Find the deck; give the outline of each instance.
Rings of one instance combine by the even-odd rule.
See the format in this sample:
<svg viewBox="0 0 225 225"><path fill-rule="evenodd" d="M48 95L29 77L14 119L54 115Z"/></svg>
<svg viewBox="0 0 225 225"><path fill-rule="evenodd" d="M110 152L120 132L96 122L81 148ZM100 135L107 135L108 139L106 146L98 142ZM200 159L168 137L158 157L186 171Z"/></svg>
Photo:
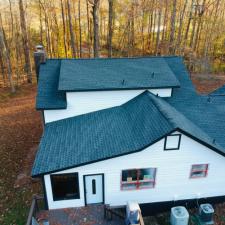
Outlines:
<svg viewBox="0 0 225 225"><path fill-rule="evenodd" d="M54 210L42 211L38 213L37 218L38 221L42 221L46 218L50 223L52 225L125 225L124 220L123 220L118 217L114 216L112 220L108 220L104 219L104 205L89 205L89 206L77 208L60 209Z"/></svg>

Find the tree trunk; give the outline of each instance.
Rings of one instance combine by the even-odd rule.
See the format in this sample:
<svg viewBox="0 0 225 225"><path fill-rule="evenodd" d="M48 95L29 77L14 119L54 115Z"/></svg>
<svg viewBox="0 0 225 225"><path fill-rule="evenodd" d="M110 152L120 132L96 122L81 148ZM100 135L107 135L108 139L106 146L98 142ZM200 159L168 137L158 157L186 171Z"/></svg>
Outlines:
<svg viewBox="0 0 225 225"><path fill-rule="evenodd" d="M11 26L11 36L13 39L14 35L14 22L12 10L12 4L11 0L9 0L10 12L10 16L11 22L10 20Z"/></svg>
<svg viewBox="0 0 225 225"><path fill-rule="evenodd" d="M113 28L113 4L114 0L108 0L109 7L109 11L108 16L109 14L108 21L108 45L107 43L108 47L108 57L111 58L112 56L112 44Z"/></svg>
<svg viewBox="0 0 225 225"><path fill-rule="evenodd" d="M194 0L192 0L191 4L191 8L190 11L187 25L185 33L184 40L183 48L185 48L185 47L187 43L189 31L192 18L192 13L193 15L192 9L194 4Z"/></svg>
<svg viewBox="0 0 225 225"><path fill-rule="evenodd" d="M5 73L3 59L2 51L0 51L0 63L2 78L3 82L3 86L5 86L6 82Z"/></svg>
<svg viewBox="0 0 225 225"><path fill-rule="evenodd" d="M181 36L182 35L183 23L185 13L188 1L189 0L185 0L184 6L180 16L179 27L177 39L177 43L175 47L174 52L176 52L176 49L177 47L180 53Z"/></svg>
<svg viewBox="0 0 225 225"><path fill-rule="evenodd" d="M163 24L162 40L162 42L164 42L166 38L167 25L168 13L168 0L166 0L165 3L164 19Z"/></svg>
<svg viewBox="0 0 225 225"><path fill-rule="evenodd" d="M157 30L156 45L155 50L155 54L158 55L159 48L160 38L160 34L161 30L160 32L161 22L162 8L161 3L160 6L158 14L158 21Z"/></svg>
<svg viewBox="0 0 225 225"><path fill-rule="evenodd" d="M64 11L63 0L61 0L61 14L63 25L63 37L64 49L66 57L67 59L68 55L67 49L66 36L66 31L65 18Z"/></svg>
<svg viewBox="0 0 225 225"><path fill-rule="evenodd" d="M173 7L171 19L170 35L169 44L169 52L170 54L174 54L174 45L175 35L175 31L176 15L176 4L177 4L176 0L173 0Z"/></svg>
<svg viewBox="0 0 225 225"><path fill-rule="evenodd" d="M99 57L99 8L100 0L94 0L93 9L93 19L94 27L93 25L94 41L94 46L93 44L94 52L94 57L97 58Z"/></svg>
<svg viewBox="0 0 225 225"><path fill-rule="evenodd" d="M192 30L191 35L190 42L189 46L192 48L193 47L193 43L195 35L196 26L197 14L197 10L195 7L195 11L193 21Z"/></svg>
<svg viewBox="0 0 225 225"><path fill-rule="evenodd" d="M204 14L205 10L205 6L206 0L203 0L202 5L202 11L198 13L200 14L197 16L199 16L197 28L195 38L193 42L193 50L196 51L198 43L199 37L200 32L202 24L202 18Z"/></svg>
<svg viewBox="0 0 225 225"><path fill-rule="evenodd" d="M90 31L91 33L90 24L89 13L89 9L88 0L86 0L86 6L87 20L87 29L88 27L87 34L87 45L89 54L89 58L91 56L91 52L90 39Z"/></svg>
<svg viewBox="0 0 225 225"><path fill-rule="evenodd" d="M79 0L78 5L78 9L79 23L79 46L80 58L82 58L82 35L81 20L81 9L80 0Z"/></svg>
<svg viewBox="0 0 225 225"><path fill-rule="evenodd" d="M156 11L155 9L153 12L153 20L152 35L152 49L151 49L154 54L154 48L155 38L155 34L156 20L157 16Z"/></svg>
<svg viewBox="0 0 225 225"><path fill-rule="evenodd" d="M151 44L152 36L152 32L153 18L153 11L151 11L148 17L148 32L147 47L149 52L150 52Z"/></svg>
<svg viewBox="0 0 225 225"><path fill-rule="evenodd" d="M19 4L20 18L20 23L22 32L23 44L25 59L25 66L27 75L27 79L28 83L32 83L32 72L31 68L30 55L28 39L27 32L25 16L25 14L23 6L23 1L21 0L19 0Z"/></svg>
<svg viewBox="0 0 225 225"><path fill-rule="evenodd" d="M12 77L12 69L10 57L9 53L8 48L6 48L5 38L4 36L4 32L2 28L0 28L0 47L2 55L6 62L7 68L8 77L11 88L11 92L14 93L15 93L15 89Z"/></svg>
<svg viewBox="0 0 225 225"><path fill-rule="evenodd" d="M39 19L40 33L40 43L43 44L43 34L42 19L42 13L41 0L39 0Z"/></svg>
<svg viewBox="0 0 225 225"><path fill-rule="evenodd" d="M204 60L205 64L204 68L205 72L210 72L210 65L209 67L210 57L209 52L212 40L214 33L214 27L216 24L216 22L218 18L218 13L220 2L220 0L216 0L215 3L216 3L215 8L215 13L213 19L213 21L211 25L211 28L208 35L206 36L206 40L204 50Z"/></svg>
<svg viewBox="0 0 225 225"><path fill-rule="evenodd" d="M69 23L70 37L70 41L72 52L72 57L75 58L76 58L76 54L75 41L75 37L73 29L72 21L71 12L70 4L70 0L67 0L67 7L68 15Z"/></svg>

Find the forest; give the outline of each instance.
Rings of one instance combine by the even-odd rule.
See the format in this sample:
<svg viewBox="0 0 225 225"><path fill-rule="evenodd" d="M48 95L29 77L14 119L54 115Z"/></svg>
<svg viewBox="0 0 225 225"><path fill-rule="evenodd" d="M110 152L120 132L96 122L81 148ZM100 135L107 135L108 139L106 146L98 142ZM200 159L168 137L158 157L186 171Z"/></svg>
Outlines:
<svg viewBox="0 0 225 225"><path fill-rule="evenodd" d="M121 1L117 0L0 0L0 88L11 87L11 92L15 92L17 87L25 83L35 83L33 56L37 44L44 45L48 58L76 58L109 57L130 57L172 55L183 56L188 69L194 73L224 73L225 69L225 0L125 0Z"/></svg>

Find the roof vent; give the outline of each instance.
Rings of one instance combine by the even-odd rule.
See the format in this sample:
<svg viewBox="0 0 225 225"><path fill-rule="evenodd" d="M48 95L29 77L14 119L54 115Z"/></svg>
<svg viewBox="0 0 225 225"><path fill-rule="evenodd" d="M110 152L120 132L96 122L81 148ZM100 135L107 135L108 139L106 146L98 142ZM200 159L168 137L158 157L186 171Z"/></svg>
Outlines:
<svg viewBox="0 0 225 225"><path fill-rule="evenodd" d="M213 140L213 144L216 144L216 140L214 138Z"/></svg>
<svg viewBox="0 0 225 225"><path fill-rule="evenodd" d="M210 102L211 102L211 97L209 95L207 101Z"/></svg>
<svg viewBox="0 0 225 225"><path fill-rule="evenodd" d="M151 77L152 78L154 78L155 74L156 73L152 72Z"/></svg>
<svg viewBox="0 0 225 225"><path fill-rule="evenodd" d="M121 85L125 85L125 80L123 79L121 83L123 84Z"/></svg>

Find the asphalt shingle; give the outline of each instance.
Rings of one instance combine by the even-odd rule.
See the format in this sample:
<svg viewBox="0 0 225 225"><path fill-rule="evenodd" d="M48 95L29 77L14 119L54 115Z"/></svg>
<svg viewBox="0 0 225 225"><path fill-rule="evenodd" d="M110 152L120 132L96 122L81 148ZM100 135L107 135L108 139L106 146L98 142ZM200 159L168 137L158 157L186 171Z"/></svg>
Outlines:
<svg viewBox="0 0 225 225"><path fill-rule="evenodd" d="M45 109L65 109L67 106L66 97L66 93L61 91L58 91L58 83L61 61L56 59L47 60L46 64L41 64L39 74L38 87L36 101L36 107L38 110Z"/></svg>
<svg viewBox="0 0 225 225"><path fill-rule="evenodd" d="M182 87L173 89L173 94L171 98L162 99L153 95L148 92L145 92L121 106L111 108L46 124L44 134L33 166L32 175L35 176L85 164L138 151L150 145L162 137L178 128L188 134L199 140L218 152L225 154L225 131L224 133L225 122L224 118L225 112L225 95L218 95L202 96L197 94L190 79L181 57L162 57L166 62L179 81Z"/></svg>
<svg viewBox="0 0 225 225"><path fill-rule="evenodd" d="M157 88L178 87L180 86L179 82L176 77L167 64L163 57L147 57L145 58L132 58L90 59L66 59L61 61L61 65L59 81L59 90L68 91L112 90L129 89L140 89Z"/></svg>

